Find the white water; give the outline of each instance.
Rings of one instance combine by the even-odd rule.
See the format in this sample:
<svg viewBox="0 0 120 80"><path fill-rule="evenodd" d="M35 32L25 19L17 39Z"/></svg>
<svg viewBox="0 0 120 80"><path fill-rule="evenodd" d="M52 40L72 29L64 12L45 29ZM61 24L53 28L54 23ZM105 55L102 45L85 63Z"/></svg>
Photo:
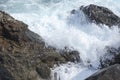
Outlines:
<svg viewBox="0 0 120 80"><path fill-rule="evenodd" d="M76 14L70 14L71 9L80 9L78 8L82 5L96 4L99 5L104 6L110 9L116 14L120 17L120 0L72 0L0 0L0 9L5 11L9 13L17 19L22 21L28 24L30 29L35 32L42 36L42 37L48 44L56 47L61 49L65 47L66 46L73 49L77 50L80 52L80 56L83 62L82 64L72 64L74 63L69 64L65 64L58 67L53 70L54 74L56 72L58 76L59 79L59 76L61 80L83 80L95 72L99 64L99 57L103 55L105 51L105 49L104 51L105 46L111 46L115 47L119 46L120 42L120 35L117 28L111 29L104 25L99 26L93 23L89 23L88 20L81 11L76 12ZM92 64L93 68L91 69L86 66ZM90 63L87 62L90 61Z"/></svg>

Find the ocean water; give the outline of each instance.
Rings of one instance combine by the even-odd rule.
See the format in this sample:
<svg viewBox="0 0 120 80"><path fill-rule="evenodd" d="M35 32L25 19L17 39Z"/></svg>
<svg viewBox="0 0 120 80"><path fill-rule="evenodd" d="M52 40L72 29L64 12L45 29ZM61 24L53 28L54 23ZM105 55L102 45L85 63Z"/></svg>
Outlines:
<svg viewBox="0 0 120 80"><path fill-rule="evenodd" d="M85 5L94 4L106 7L113 11L116 15L120 16L120 0L71 0L0 0L0 10L4 10L10 14L15 18L24 22L29 25L29 29L40 35L44 39L46 43L55 47L59 49L63 49L66 46L70 48L70 49L74 49L80 52L80 56L82 60L82 62L77 64L73 63L62 64L61 66L51 69L52 71L52 80L83 80L98 70L100 57L104 55L105 53L105 47L107 46L111 46L116 48L119 46L120 42L120 34L118 29L115 25L114 28L110 29L109 30L108 26L104 25L99 26L93 23L89 23L88 19L86 17L83 12L78 10L80 6ZM78 11L74 14L70 13L72 9L76 9ZM92 65L93 67L91 68L88 66ZM54 77L57 73L57 77L54 78Z"/></svg>

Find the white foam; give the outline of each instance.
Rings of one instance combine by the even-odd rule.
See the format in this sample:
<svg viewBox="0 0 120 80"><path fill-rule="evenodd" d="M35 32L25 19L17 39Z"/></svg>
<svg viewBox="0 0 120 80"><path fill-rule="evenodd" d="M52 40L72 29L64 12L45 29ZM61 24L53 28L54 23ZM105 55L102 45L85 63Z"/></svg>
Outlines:
<svg viewBox="0 0 120 80"><path fill-rule="evenodd" d="M99 63L98 64L99 57L103 55L105 46L110 46L117 47L120 42L120 34L117 32L119 32L117 28L111 29L108 28L108 26L102 25L101 26L101 27L93 23L89 23L88 20L81 11L77 11L76 14L70 14L70 11L73 9L79 9L80 6L83 5L95 4L100 5L107 7L113 11L113 12L119 16L120 16L120 9L119 0L114 1L112 0L91 0L87 1L81 0L36 0L1 0L0 3L0 9L2 9L8 12L17 19L23 21L29 25L29 29L30 29L35 32L42 36L45 41L50 45L54 46L61 49L68 45L69 48L73 48L79 51L80 52L80 56L83 61L83 64L86 65L90 65L86 62L90 61L93 66L93 67L97 67ZM68 80L72 79L73 80L77 80L78 77L83 77L78 80L84 80L85 76L88 77L93 71L92 71L84 66L84 69L81 65L77 65L78 67L74 67L77 66L74 64L70 66L72 67L68 67L66 63L66 65L58 67L54 70L52 71L57 71L60 77L61 75L62 80ZM68 73L65 73L65 69L68 69ZM86 75L84 74L88 72L90 74Z"/></svg>

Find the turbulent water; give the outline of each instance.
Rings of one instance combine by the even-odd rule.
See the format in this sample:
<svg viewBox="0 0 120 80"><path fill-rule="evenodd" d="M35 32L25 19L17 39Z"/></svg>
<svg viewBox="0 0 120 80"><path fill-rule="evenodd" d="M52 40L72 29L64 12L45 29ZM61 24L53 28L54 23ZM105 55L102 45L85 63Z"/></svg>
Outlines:
<svg viewBox="0 0 120 80"><path fill-rule="evenodd" d="M103 25L99 26L93 23L89 23L88 19L85 16L82 11L75 12L77 13L75 14L70 14L70 11L74 9L78 10L81 5L85 5L94 4L107 7L120 17L120 0L71 0L0 0L0 10L3 10L7 12L17 19L22 21L29 25L29 29L30 29L36 33L38 33L45 40L47 44L57 47L58 49L62 49L66 46L72 49L78 50L80 52L80 56L82 60L82 63L76 64L72 63L64 64L59 67L52 69L52 79L55 80L83 80L95 72L96 72L99 65L99 59L105 52L105 47L107 46L118 47L118 44L120 44L120 36L119 32L117 28L109 29L108 26ZM89 67L90 64L92 64L92 68ZM54 78L53 76L57 76L56 75L58 76Z"/></svg>

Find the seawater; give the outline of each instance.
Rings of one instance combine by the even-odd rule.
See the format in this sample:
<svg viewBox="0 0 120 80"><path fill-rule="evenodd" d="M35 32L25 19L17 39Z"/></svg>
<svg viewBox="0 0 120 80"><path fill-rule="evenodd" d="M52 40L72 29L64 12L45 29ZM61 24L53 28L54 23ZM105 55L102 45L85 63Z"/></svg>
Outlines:
<svg viewBox="0 0 120 80"><path fill-rule="evenodd" d="M59 49L62 49L66 46L72 49L79 51L82 62L77 64L73 63L67 63L53 69L52 70L52 78L53 80L57 78L59 80L83 80L95 72L96 72L99 65L99 58L105 54L105 47L108 46L114 47L118 47L120 43L120 35L117 26L112 26L115 27L111 29L107 27L109 26L103 25L99 26L93 23L90 23L86 17L83 12L78 10L80 6L84 5L85 6L90 4L94 4L106 7L113 11L116 15L120 16L120 4L119 6L120 1L118 0L69 0L0 0L0 9L5 11L12 15L15 18L24 22L29 25L29 29L40 35L44 39L46 43L55 47ZM70 13L72 9L76 9L78 11L74 14ZM87 67L91 64L94 67L92 68ZM56 78L53 77L55 73L58 74Z"/></svg>

